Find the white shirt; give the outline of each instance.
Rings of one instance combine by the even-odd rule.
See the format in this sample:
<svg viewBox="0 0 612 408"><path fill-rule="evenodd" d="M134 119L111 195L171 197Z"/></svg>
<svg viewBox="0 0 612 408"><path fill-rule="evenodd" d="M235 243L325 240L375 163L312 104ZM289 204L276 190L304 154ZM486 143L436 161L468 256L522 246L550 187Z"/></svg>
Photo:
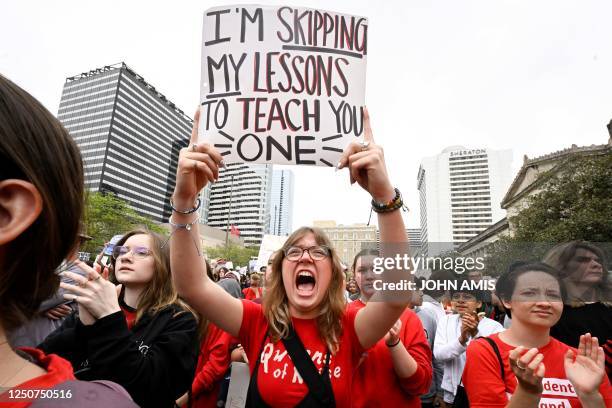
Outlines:
<svg viewBox="0 0 612 408"><path fill-rule="evenodd" d="M441 303L428 295L423 295L423 302L421 306L422 309L430 310L434 312L437 321L439 322L442 317L446 316L446 313Z"/></svg>
<svg viewBox="0 0 612 408"><path fill-rule="evenodd" d="M461 332L461 322L459 313L458 314L446 315L438 321L433 352L435 358L444 364L444 371L441 388L445 391L444 401L452 404L458 386L461 380L462 373L465 365L465 352L471 339L468 340L465 346L460 343L459 339ZM504 330L503 326L499 323L491 319L485 317L478 323L478 334L474 337L486 337Z"/></svg>

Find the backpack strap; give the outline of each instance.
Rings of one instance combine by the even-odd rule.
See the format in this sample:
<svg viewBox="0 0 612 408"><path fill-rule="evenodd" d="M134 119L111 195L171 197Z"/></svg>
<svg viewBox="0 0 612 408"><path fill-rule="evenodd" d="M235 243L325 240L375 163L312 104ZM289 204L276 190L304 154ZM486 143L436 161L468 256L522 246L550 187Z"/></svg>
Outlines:
<svg viewBox="0 0 612 408"><path fill-rule="evenodd" d="M325 382L316 368L312 359L308 354L303 344L295 332L293 326L289 325L289 337L281 339L290 357L302 378L307 385L312 396L319 402L319 406L324 407L328 407L335 406L335 399L330 384ZM329 361L330 354L328 350L326 358L327 365Z"/></svg>
<svg viewBox="0 0 612 408"><path fill-rule="evenodd" d="M497 357L498 361L500 365L500 369L501 377L505 385L505 376L503 360L502 359L501 354L497 345L493 340L488 337L478 337L485 340L490 344L494 351Z"/></svg>

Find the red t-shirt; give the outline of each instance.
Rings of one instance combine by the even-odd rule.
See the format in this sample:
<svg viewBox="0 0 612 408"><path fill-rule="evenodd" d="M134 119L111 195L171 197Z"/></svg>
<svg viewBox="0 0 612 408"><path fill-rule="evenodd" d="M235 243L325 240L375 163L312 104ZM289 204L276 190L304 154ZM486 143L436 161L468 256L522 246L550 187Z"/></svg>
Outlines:
<svg viewBox="0 0 612 408"><path fill-rule="evenodd" d="M198 360L195 377L192 384L193 406L198 408L211 407L216 407L220 383L229 366L230 360L229 346L233 338L227 333L223 331L213 324L209 322L206 337L201 344L201 351Z"/></svg>
<svg viewBox="0 0 612 408"><path fill-rule="evenodd" d="M45 355L42 351L37 349L24 347L19 349L30 355L40 367L48 372L42 376L36 377L13 388L13 390L18 390L22 391L28 389L44 389L51 388L60 383L71 380L75 380L72 365L68 361L54 354ZM5 408L20 408L29 406L33 401L11 401L9 392L8 391L0 395L0 407Z"/></svg>
<svg viewBox="0 0 612 408"><path fill-rule="evenodd" d="M470 402L470 407L478 408L505 407L509 398L514 392L517 385L517 381L509 365L508 355L515 347L507 344L500 340L497 333L489 337L498 345L504 366L506 382L502 382L498 360L490 344L483 340L472 341L467 349L466 363L463 375L463 383ZM550 342L539 350L544 356L543 362L546 369L543 385L544 390L540 402L540 407L582 407L573 387L567 378L564 367L564 358L568 349L574 349L551 337ZM606 376L600 388L600 392L606 402L606 406L612 406L612 389Z"/></svg>
<svg viewBox="0 0 612 408"><path fill-rule="evenodd" d="M365 358L359 366L353 380L353 408L370 407L421 407L420 395L426 393L429 389L432 378L432 353L426 338L422 324L417 315L411 309L406 309L400 317L402 324L399 335L402 343L417 363L417 370L411 377L404 379L398 378L395 372L390 352L383 339L365 353ZM359 310L366 305L360 300L349 303L349 309Z"/></svg>
<svg viewBox="0 0 612 408"><path fill-rule="evenodd" d="M239 338L249 359L251 375L257 358L261 358L258 373L258 390L264 402L273 407L284 407L295 406L304 398L307 392L307 386L300 377L285 349L282 340L271 344L268 338L261 354L258 355L269 326L263 312L262 306L250 301L243 300L243 316ZM354 327L356 309L351 310L347 309L342 319L342 333L338 352L330 356L330 376L335 398L336 407L351 407L351 383L354 371L364 350L359 343ZM320 373L324 367L327 348L320 337L316 320L292 318L293 327Z"/></svg>
<svg viewBox="0 0 612 408"><path fill-rule="evenodd" d="M245 299L249 300L253 300L261 297L263 293L263 288L259 287L255 288L256 287L249 287L242 290ZM259 297L257 297L255 292L256 290L259 295Z"/></svg>

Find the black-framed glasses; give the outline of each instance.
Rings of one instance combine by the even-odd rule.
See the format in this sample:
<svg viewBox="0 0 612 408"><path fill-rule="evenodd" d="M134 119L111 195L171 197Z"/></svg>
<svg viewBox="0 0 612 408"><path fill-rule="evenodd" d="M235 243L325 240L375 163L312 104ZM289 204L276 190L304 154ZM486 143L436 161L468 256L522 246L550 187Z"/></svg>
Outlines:
<svg viewBox="0 0 612 408"><path fill-rule="evenodd" d="M113 257L116 259L121 256L125 255L130 252L136 257L143 258L147 257L152 253L150 249L146 247L142 246L128 247L130 246L115 246L113 249Z"/></svg>
<svg viewBox="0 0 612 408"><path fill-rule="evenodd" d="M284 252L285 258L290 261L297 261L302 258L304 252L308 252L309 255L312 259L317 261L322 260L330 256L331 252L330 248L323 246L314 246L307 248L303 248L294 246L287 248Z"/></svg>

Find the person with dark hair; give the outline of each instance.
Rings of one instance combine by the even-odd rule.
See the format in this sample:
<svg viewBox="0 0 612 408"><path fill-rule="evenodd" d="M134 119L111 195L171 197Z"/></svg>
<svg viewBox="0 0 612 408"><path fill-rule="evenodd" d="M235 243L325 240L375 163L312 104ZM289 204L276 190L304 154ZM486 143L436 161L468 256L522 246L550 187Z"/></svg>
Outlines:
<svg viewBox="0 0 612 408"><path fill-rule="evenodd" d="M359 299L360 295L360 291L358 285L354 279L350 279L347 284L347 288L346 289L349 294L349 298L351 302L352 301Z"/></svg>
<svg viewBox="0 0 612 408"><path fill-rule="evenodd" d="M430 289L425 289L423 292L423 303L422 308L433 312L437 321L443 318L446 314L445 308L441 301L445 295L445 291L441 289L447 281L454 279L454 274L450 271L442 270L444 271L433 271L428 280L428 281L437 283Z"/></svg>
<svg viewBox="0 0 612 408"><path fill-rule="evenodd" d="M482 295L480 290L470 288L471 281L459 277L455 281L456 288L450 290L451 304L454 313L445 316L438 321L433 352L435 358L444 364L444 372L441 387L444 391L444 403L453 404L457 388L460 383L466 357L465 352L472 339L481 336L487 336L504 330L501 324L491 319L477 314L477 310L481 307Z"/></svg>
<svg viewBox="0 0 612 408"><path fill-rule="evenodd" d="M550 329L560 318L566 293L557 271L544 263L523 263L514 265L496 281L496 292L512 321L511 326L505 331L471 343L467 351L467 361L463 376L463 385L471 407L505 407L536 408L541 403L557 407L612 407L612 389L604 371L604 354L596 339L588 333L581 336L577 350L551 337Z"/></svg>
<svg viewBox="0 0 612 408"><path fill-rule="evenodd" d="M432 356L421 321L413 311L407 308L391 330L368 351L353 378L353 398L352 407L358 408L395 406L406 407L421 407L420 395L428 391L432 378ZM359 310L364 308L375 292L374 285L373 259L379 255L377 250L366 249L361 251L355 256L352 269L362 296L349 304L349 310Z"/></svg>
<svg viewBox="0 0 612 408"><path fill-rule="evenodd" d="M15 349L7 338L7 333L28 322L38 313L41 302L55 294L58 288L59 278L55 272L63 260L73 254L76 247L84 205L83 172L81 157L77 146L64 128L36 99L0 74L0 399L2 406L21 407L29 406L32 400L23 390L33 389L50 391L51 395L64 396L63 406L82 406L86 397L90 407L111 406L129 407L134 406L125 390L113 383L84 383L76 380L69 362L58 356L33 348Z"/></svg>
<svg viewBox="0 0 612 408"><path fill-rule="evenodd" d="M201 273L199 255L198 227L193 214L194 204L200 191L208 183L217 179L223 156L210 144L197 144L199 111L195 117L190 148L181 150L173 199L174 209L171 222L176 227L171 242L172 273L178 290L196 310L232 335L238 336L247 354L250 365L251 376L247 405L252 406L350 406L352 374L356 368L363 352L376 344L394 325L408 303L403 291L398 293L397 299L371 302L358 311L347 310L344 295L343 279L339 256L323 231L317 228L304 227L292 232L275 258L262 305L231 297ZM402 254L407 242L406 230L399 209L403 207L401 195L391 184L387 172L382 148L374 143L368 116L364 110L364 141L350 143L341 157L338 168L349 168L351 180L357 183L372 196L372 209L378 213L381 247L391 243L397 244L398 250L385 249L392 256Z"/></svg>
<svg viewBox="0 0 612 408"><path fill-rule="evenodd" d="M578 347L580 335L588 332L599 340L606 354L606 368L609 378L612 378L612 295L607 267L608 263L606 255L602 249L593 244L582 241L572 241L555 246L544 256L543 261L557 270L567 289L568 294L561 317L557 323L551 328L551 335L558 340L573 347Z"/></svg>
<svg viewBox="0 0 612 408"><path fill-rule="evenodd" d="M126 388L135 401L143 407L171 407L178 398L190 389L197 361L198 347L198 326L196 318L188 306L180 300L171 281L169 252L164 237L152 232L143 230L134 230L125 234L114 247L110 271L111 282L102 278L100 273L81 262L79 266L88 274L87 278L68 272L62 272L76 281L77 285L61 284L69 293L63 296L78 303L78 313L70 317L39 346L48 353L55 353L69 360L76 370L77 377L84 380L103 379L114 381Z"/></svg>

